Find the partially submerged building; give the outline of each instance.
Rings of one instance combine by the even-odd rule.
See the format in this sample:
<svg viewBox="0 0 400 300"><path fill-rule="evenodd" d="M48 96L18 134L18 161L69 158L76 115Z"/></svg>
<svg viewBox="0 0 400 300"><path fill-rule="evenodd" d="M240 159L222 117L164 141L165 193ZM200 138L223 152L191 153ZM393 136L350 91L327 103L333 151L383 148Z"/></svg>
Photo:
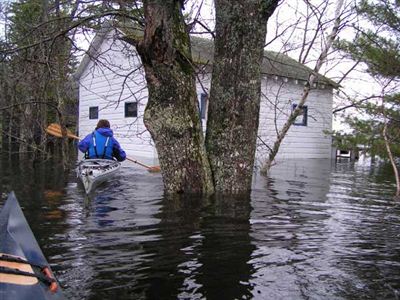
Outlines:
<svg viewBox="0 0 400 300"><path fill-rule="evenodd" d="M157 159L157 153L149 133L144 126L143 117L148 95L144 73L139 56L133 46L123 40L124 31L106 24L97 34L74 76L79 84L79 135L83 136L91 132L99 119L106 119L110 121L116 137L128 154L148 161ZM256 157L258 161L265 159L279 131L300 99L306 82L311 71L310 69L285 55L265 50L262 68L262 91L258 144ZM290 129L281 147L277 160L292 158L331 158L331 148L332 140L329 133L332 128L332 113L333 89L337 88L337 84L324 76L319 75L301 114ZM199 104L199 111L205 130L207 114L208 94L210 86L213 55L213 42L210 40L192 37L192 56L199 69L196 82Z"/></svg>

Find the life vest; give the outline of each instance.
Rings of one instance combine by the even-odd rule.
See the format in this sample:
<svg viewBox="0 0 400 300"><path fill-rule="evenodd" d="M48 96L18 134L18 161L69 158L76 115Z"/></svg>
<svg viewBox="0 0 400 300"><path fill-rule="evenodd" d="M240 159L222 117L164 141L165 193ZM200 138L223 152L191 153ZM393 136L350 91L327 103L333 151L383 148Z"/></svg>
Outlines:
<svg viewBox="0 0 400 300"><path fill-rule="evenodd" d="M95 158L106 159L113 159L113 140L108 136L104 136L95 130L92 134L92 140L86 154L86 158L90 158L91 159Z"/></svg>

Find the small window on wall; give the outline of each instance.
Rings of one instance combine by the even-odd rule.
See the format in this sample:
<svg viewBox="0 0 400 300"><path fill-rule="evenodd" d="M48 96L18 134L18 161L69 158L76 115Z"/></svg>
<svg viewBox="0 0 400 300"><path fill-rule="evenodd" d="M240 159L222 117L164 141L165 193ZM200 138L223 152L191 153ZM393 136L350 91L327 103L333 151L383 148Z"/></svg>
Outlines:
<svg viewBox="0 0 400 300"><path fill-rule="evenodd" d="M125 105L125 117L137 117L137 102L126 102Z"/></svg>
<svg viewBox="0 0 400 300"><path fill-rule="evenodd" d="M98 119L98 108L97 106L95 107L89 107L89 119Z"/></svg>
<svg viewBox="0 0 400 300"><path fill-rule="evenodd" d="M306 106L302 106L300 113L295 120L293 124L293 125L300 126L307 126L307 115L308 107ZM292 107L292 111L294 111L296 109L297 105L298 104L293 104Z"/></svg>
<svg viewBox="0 0 400 300"><path fill-rule="evenodd" d="M200 115L201 119L206 119L207 105L208 99L208 95L206 93L202 93L201 95L200 102Z"/></svg>

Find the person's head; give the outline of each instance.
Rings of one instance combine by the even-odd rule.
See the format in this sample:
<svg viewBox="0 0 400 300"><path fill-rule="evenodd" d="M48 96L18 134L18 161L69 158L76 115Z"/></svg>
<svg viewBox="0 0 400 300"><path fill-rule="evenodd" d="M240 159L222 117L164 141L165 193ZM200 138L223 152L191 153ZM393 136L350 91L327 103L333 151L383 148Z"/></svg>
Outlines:
<svg viewBox="0 0 400 300"><path fill-rule="evenodd" d="M95 129L98 130L96 129L103 128L110 128L110 123L109 121L105 119L100 119L102 120L99 120Z"/></svg>

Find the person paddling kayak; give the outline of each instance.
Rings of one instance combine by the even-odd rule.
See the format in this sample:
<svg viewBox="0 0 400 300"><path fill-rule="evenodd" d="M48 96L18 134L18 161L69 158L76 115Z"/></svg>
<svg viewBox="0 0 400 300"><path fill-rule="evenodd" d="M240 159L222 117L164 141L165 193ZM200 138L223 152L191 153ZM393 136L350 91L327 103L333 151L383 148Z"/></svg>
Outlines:
<svg viewBox="0 0 400 300"><path fill-rule="evenodd" d="M119 143L113 136L113 132L110 128L110 121L103 119L98 121L97 125L94 131L86 136L85 138L78 143L78 147L81 152L85 153L85 158L94 159L96 158L101 159L115 159L119 161L124 161L126 158L126 153L121 147Z"/></svg>

